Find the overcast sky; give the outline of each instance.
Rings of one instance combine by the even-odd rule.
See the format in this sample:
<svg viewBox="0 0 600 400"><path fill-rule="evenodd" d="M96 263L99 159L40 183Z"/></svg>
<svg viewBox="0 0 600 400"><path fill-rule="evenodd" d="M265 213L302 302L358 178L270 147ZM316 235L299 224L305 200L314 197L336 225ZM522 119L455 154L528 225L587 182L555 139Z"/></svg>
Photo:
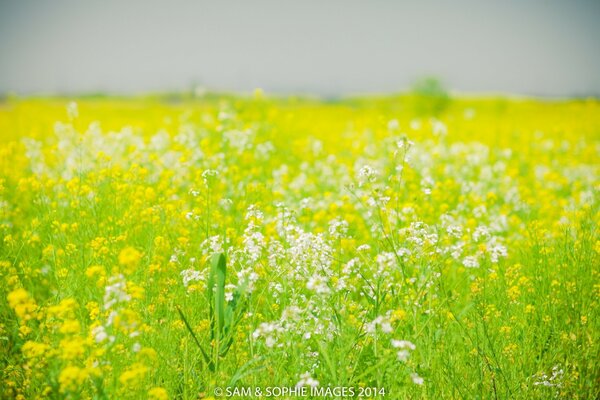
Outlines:
<svg viewBox="0 0 600 400"><path fill-rule="evenodd" d="M428 75L438 76L454 90L469 92L504 92L554 96L600 94L600 0L476 0L362 1L342 0L207 1L47 0L0 0L0 92L34 93L45 92L105 92L134 93L161 90L184 90L196 83L214 89L247 91L259 86L269 92L306 92L326 95L371 92L393 92L405 89L417 78Z"/></svg>

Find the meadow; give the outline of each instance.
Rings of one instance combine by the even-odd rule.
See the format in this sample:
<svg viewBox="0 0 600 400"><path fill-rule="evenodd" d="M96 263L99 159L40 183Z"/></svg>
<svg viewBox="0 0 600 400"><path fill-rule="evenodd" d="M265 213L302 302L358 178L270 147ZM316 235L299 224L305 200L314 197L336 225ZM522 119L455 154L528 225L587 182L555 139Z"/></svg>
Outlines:
<svg viewBox="0 0 600 400"><path fill-rule="evenodd" d="M257 91L251 95L173 95L137 97L26 98L6 97L0 103L0 399L213 399L218 398L525 399L592 399L600 397L599 335L600 211L600 102L596 100L540 100L521 98L430 98L412 95L324 100L298 97L276 98Z"/></svg>

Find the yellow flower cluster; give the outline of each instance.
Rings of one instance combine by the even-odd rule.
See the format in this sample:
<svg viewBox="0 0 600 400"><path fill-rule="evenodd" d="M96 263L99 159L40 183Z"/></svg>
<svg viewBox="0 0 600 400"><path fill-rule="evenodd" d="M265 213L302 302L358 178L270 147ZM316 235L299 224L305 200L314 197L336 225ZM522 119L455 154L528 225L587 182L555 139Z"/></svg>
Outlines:
<svg viewBox="0 0 600 400"><path fill-rule="evenodd" d="M23 320L26 321L30 319L35 318L35 313L37 309L37 306L35 302L28 292L24 288L19 288L9 293L7 297L8 302L9 306L13 309L17 316Z"/></svg>

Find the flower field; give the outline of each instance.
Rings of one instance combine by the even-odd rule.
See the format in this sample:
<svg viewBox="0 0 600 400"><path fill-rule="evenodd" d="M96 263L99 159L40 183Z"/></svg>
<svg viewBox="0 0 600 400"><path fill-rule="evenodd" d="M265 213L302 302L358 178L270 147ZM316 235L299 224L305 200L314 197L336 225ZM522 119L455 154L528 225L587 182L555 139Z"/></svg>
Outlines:
<svg viewBox="0 0 600 400"><path fill-rule="evenodd" d="M251 96L210 95L125 98L7 98L0 101L0 398L101 399L307 398L427 398L591 399L600 397L599 335L600 213L600 103L596 100L545 101L497 98L454 98L440 111L411 95L324 101L304 98L270 98L257 91Z"/></svg>

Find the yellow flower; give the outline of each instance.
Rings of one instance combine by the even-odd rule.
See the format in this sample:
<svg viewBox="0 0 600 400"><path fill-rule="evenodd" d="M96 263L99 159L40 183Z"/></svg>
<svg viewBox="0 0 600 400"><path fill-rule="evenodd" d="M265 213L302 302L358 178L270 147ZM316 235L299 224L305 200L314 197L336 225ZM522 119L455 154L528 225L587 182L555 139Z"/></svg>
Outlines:
<svg viewBox="0 0 600 400"><path fill-rule="evenodd" d="M92 278L97 275L101 276L105 274L104 269L102 266L98 265L93 265L89 267L88 267L85 274L88 278Z"/></svg>
<svg viewBox="0 0 600 400"><path fill-rule="evenodd" d="M27 341L21 348L22 353L25 357L30 359L42 357L50 348L47 344L33 341Z"/></svg>
<svg viewBox="0 0 600 400"><path fill-rule="evenodd" d="M394 321L400 321L405 319L407 315L406 311L402 309L397 309L392 312L391 320Z"/></svg>
<svg viewBox="0 0 600 400"><path fill-rule="evenodd" d="M74 318L76 309L77 311L78 305L75 299L70 298L66 298L61 301L58 305L48 307L47 311L47 315L52 318L63 319L70 318Z"/></svg>
<svg viewBox="0 0 600 400"><path fill-rule="evenodd" d="M138 386L148 373L148 368L144 364L138 363L134 363L133 365L124 372L123 372L119 378L119 382L125 387L130 388Z"/></svg>
<svg viewBox="0 0 600 400"><path fill-rule="evenodd" d="M7 297L8 302L10 307L14 310L18 317L24 320L32 319L37 308L35 301L31 298L28 292L24 288L19 288L9 293Z"/></svg>
<svg viewBox="0 0 600 400"><path fill-rule="evenodd" d="M60 357L65 360L71 360L79 358L84 355L85 349L85 344L82 338L68 338L60 341L60 346L61 352Z"/></svg>
<svg viewBox="0 0 600 400"><path fill-rule="evenodd" d="M158 356L156 352L153 348L145 347L140 350L138 354L139 359L146 362L151 365L153 364L157 361L158 357Z"/></svg>
<svg viewBox="0 0 600 400"><path fill-rule="evenodd" d="M142 255L138 250L130 246L123 249L120 253L118 257L119 264L125 267L128 272L132 272L138 265L141 259Z"/></svg>
<svg viewBox="0 0 600 400"><path fill-rule="evenodd" d="M512 302L516 302L519 298L521 294L521 292L519 286L515 285L514 285L507 290L507 294L509 298Z"/></svg>
<svg viewBox="0 0 600 400"><path fill-rule="evenodd" d="M528 314L533 314L531 313L535 312L535 306L528 304L525 308L525 313Z"/></svg>
<svg viewBox="0 0 600 400"><path fill-rule="evenodd" d="M166 390L164 388L160 387L154 387L148 391L148 399L153 400L168 400L168 394Z"/></svg>
<svg viewBox="0 0 600 400"><path fill-rule="evenodd" d="M80 332L80 324L78 320L72 319L67 319L69 320L65 320L59 330L60 333L67 334L75 334Z"/></svg>
<svg viewBox="0 0 600 400"><path fill-rule="evenodd" d="M33 330L29 326L25 325L21 325L19 328L19 333L21 337L25 337L30 334Z"/></svg>
<svg viewBox="0 0 600 400"><path fill-rule="evenodd" d="M98 303L96 302L91 301L86 304L86 309L88 310L89 316L91 320L96 320L98 317L100 312Z"/></svg>
<svg viewBox="0 0 600 400"><path fill-rule="evenodd" d="M74 366L66 366L61 372L58 379L60 386L60 391L63 393L78 390L88 377L89 373L84 369Z"/></svg>

